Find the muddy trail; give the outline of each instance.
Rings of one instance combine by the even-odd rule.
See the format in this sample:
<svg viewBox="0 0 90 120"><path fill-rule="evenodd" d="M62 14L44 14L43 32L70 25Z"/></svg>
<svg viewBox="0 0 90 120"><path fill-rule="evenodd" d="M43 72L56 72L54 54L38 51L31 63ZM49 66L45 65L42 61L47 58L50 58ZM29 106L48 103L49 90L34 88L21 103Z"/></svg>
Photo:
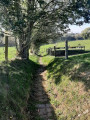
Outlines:
<svg viewBox="0 0 90 120"><path fill-rule="evenodd" d="M35 115L39 117L34 117L33 120L56 120L55 117L54 109L53 108L51 104L50 105L50 100L47 92L46 91L46 86L47 88L46 83L47 79L46 76L46 72L47 72L44 65L43 66L42 62L40 57L39 64L40 62L40 67L37 71L36 75L35 76L35 82L33 86L33 101L35 102L36 112L37 114Z"/></svg>

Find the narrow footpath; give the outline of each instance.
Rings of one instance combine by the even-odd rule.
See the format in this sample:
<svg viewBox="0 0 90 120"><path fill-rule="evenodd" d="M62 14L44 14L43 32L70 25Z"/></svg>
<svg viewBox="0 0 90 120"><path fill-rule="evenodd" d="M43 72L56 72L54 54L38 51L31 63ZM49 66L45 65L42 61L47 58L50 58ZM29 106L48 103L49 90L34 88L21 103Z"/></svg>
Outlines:
<svg viewBox="0 0 90 120"><path fill-rule="evenodd" d="M39 61L39 62L41 66L37 71L35 78L34 91L34 97L37 104L36 103L37 113L40 118L40 120L54 120L54 113L53 108L49 101L50 101L49 98L49 97L46 91L46 86L47 88L46 83L47 79L46 78L46 71L44 65L42 64L41 57Z"/></svg>

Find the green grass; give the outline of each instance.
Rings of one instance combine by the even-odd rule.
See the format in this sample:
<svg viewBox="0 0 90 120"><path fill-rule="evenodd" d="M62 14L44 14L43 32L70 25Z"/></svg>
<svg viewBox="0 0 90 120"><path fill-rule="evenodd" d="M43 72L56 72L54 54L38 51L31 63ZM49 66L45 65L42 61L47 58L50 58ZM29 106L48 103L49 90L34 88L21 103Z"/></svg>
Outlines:
<svg viewBox="0 0 90 120"><path fill-rule="evenodd" d="M79 43L81 46L85 46L86 48L86 50L90 50L90 40L79 40L75 41L70 41L68 42L70 46L77 46ZM40 49L44 50L44 48L47 48L52 47L56 45L58 47L64 47L65 46L65 42L59 42L61 43L51 44L50 44L42 46L41 47Z"/></svg>
<svg viewBox="0 0 90 120"><path fill-rule="evenodd" d="M90 53L86 53L86 54L77 55L73 56L69 56L69 59L67 60L66 61L64 57L60 58L60 57L46 56L42 57L42 60L45 65L46 63L47 73L47 80L48 78L47 85L47 91L50 97L50 102L53 106L55 111L56 116L56 120L86 120L84 119L89 120L89 113L84 114L85 111L89 111L89 103L90 95L89 97L90 87ZM86 40L88 41L80 41L82 44L86 46L86 50L90 50L90 40ZM74 42L70 42L70 44L74 45L74 46L79 43L76 41L72 41ZM46 46L41 46L44 48L49 47L52 45L48 45ZM41 54L45 55L46 53L44 52ZM60 44L61 43L57 44L60 45ZM63 42L62 44L64 44ZM87 44L84 44L85 43Z"/></svg>
<svg viewBox="0 0 90 120"><path fill-rule="evenodd" d="M9 47L8 52L8 56L9 60L15 58L16 54L16 48L14 47ZM5 60L5 48L4 47L0 47L0 62Z"/></svg>
<svg viewBox="0 0 90 120"><path fill-rule="evenodd" d="M49 45L41 46L40 53L40 54L45 55L42 59L43 63L47 65L47 71L48 71L47 75L48 79L47 84L47 92L49 93L51 105L52 103L54 107L57 120L68 120L72 119L79 120L85 120L85 119L89 120L88 115L88 114L83 115L85 114L82 113L89 109L89 98L90 82L89 83L90 77L90 53L86 54L78 55L74 56L70 56L68 60L66 60L63 58L56 58L52 56L46 56L46 51L42 52L46 48L54 46L54 43L53 45ZM9 50L9 62L7 65L4 61L4 56L3 52L4 52L2 48L0 48L0 108L0 120L5 120L10 118L15 118L18 120L27 120L30 115L31 114L27 114L29 110L31 112L35 111L35 105L34 107L33 102L29 97L31 94L31 90L34 83L34 76L36 73L37 68L39 67L38 62L38 57L36 56L30 56L30 60L10 60L14 58L15 58L16 52L15 48L10 47ZM74 46L79 44L84 45L85 45L86 49L86 50L90 50L90 40L85 40L81 41L75 41L68 43L73 45ZM59 43L58 46L64 46L64 43ZM76 116L80 115L80 117Z"/></svg>
<svg viewBox="0 0 90 120"><path fill-rule="evenodd" d="M88 54L86 54L74 56L71 57L67 60L66 60L63 58L50 58L50 56L46 58L42 58L46 65L47 62L47 72L48 70L47 77L48 81L47 82L47 92L49 93L50 99L50 103L53 104L54 108L55 108L55 112L57 120L68 120L72 119L79 120L85 120L85 119L89 120L88 116L88 112L87 114L82 114L87 110L89 110L89 106L88 105L90 97L89 95L90 87L90 53ZM77 116L80 114L80 117Z"/></svg>
<svg viewBox="0 0 90 120"><path fill-rule="evenodd" d="M38 67L39 67L38 62L38 57L36 56L30 56L30 60L12 60L10 59L15 58L15 54L16 54L15 48L9 48L9 60L10 60L8 64L7 65L4 61L4 57L3 52L3 50L1 55L0 53L0 120L6 120L11 118L13 119L15 118L17 120L26 120L30 118L30 114L28 114L28 111L30 111L34 108L30 107L32 106L28 107L30 102L32 102L30 98L30 101L29 98L31 96L31 92L32 86L34 82L34 78L33 78L35 74ZM1 51L3 49L1 48L0 48ZM28 99L29 101L28 103Z"/></svg>
<svg viewBox="0 0 90 120"><path fill-rule="evenodd" d="M75 41L70 41L69 40L68 45L73 47L74 46L78 46L79 43L81 46L85 46L85 50L88 51L86 50L90 50L90 40L79 40ZM59 42L61 43L51 44L45 45L40 47L40 54L45 55L47 55L46 50L47 49L51 47L52 49L56 44L56 47L65 47L65 42Z"/></svg>
<svg viewBox="0 0 90 120"><path fill-rule="evenodd" d="M65 42L61 42L56 44L52 44L45 45L40 47L40 50L39 55L40 53L43 57L42 60L44 64L48 64L54 57L55 56L51 56L47 55L46 49L50 48L50 47L54 48L52 47L55 45L58 47L64 47L65 46ZM85 50L88 51L90 51L90 40L79 40L77 41L69 41L69 45L72 46L78 46L76 45L81 44L83 46L85 46Z"/></svg>

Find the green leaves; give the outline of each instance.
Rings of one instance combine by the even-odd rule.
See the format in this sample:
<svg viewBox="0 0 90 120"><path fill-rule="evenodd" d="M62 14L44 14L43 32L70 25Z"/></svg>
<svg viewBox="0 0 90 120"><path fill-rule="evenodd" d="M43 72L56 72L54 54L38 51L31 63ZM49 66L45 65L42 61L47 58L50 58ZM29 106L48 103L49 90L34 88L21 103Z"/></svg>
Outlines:
<svg viewBox="0 0 90 120"><path fill-rule="evenodd" d="M84 39L90 39L90 27L86 28L85 30L83 30L81 34Z"/></svg>
<svg viewBox="0 0 90 120"><path fill-rule="evenodd" d="M40 17L45 15L47 13L44 11L40 11L39 15Z"/></svg>
<svg viewBox="0 0 90 120"><path fill-rule="evenodd" d="M72 23L79 25L83 24L83 22L89 22L89 16L90 18L89 11L87 4L89 4L89 0L86 1L86 2L82 0L82 1L77 0L76 2L62 2L59 0L38 0L1 0L0 3L0 21L5 29L11 30L12 32L17 34L23 36L22 34L27 35L24 37L26 37L30 36L26 34L30 34L31 35L28 40L31 42L32 37L31 32L35 31L32 29L36 28L38 34L35 34L35 39L37 39L37 35L39 37L36 41L42 42L40 40L47 39L55 39L56 36L61 35L65 32L67 32L68 26L70 24L74 24ZM83 19L79 19L82 18L83 16ZM27 40L27 38L24 39ZM39 27L38 25L39 23Z"/></svg>
<svg viewBox="0 0 90 120"><path fill-rule="evenodd" d="M41 5L45 3L45 1L43 0L38 0L38 3Z"/></svg>
<svg viewBox="0 0 90 120"><path fill-rule="evenodd" d="M5 5L8 5L10 2L10 0L1 0L0 2Z"/></svg>
<svg viewBox="0 0 90 120"><path fill-rule="evenodd" d="M41 8L42 8L45 3L45 1L43 0L38 0L38 2Z"/></svg>

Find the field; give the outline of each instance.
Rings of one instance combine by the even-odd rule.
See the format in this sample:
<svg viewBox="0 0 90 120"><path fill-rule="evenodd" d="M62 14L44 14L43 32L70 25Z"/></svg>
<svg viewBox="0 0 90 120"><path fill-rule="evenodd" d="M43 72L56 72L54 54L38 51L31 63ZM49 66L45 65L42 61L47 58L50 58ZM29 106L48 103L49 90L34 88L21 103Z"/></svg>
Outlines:
<svg viewBox="0 0 90 120"><path fill-rule="evenodd" d="M80 46L85 46L85 50L87 51L90 50L90 40L78 40L76 41L70 41L69 40L68 45L72 47L75 46L82 45ZM51 48L49 47L53 48L54 46L59 47L65 47L65 42L61 42L59 43L46 45L40 47L40 53L43 55L46 55L46 52L45 52L47 48ZM42 53L43 53L44 54L42 54Z"/></svg>
<svg viewBox="0 0 90 120"><path fill-rule="evenodd" d="M8 55L9 59L12 59L16 57L16 48L14 47L9 47L8 51ZM0 47L0 61L4 61L5 59L5 48L4 47Z"/></svg>
<svg viewBox="0 0 90 120"><path fill-rule="evenodd" d="M47 92L49 95L50 102L53 106L56 116L55 115L56 120L88 120L90 119L89 112L90 104L89 99L90 101L90 94L89 96L90 90L90 53L87 53L79 55L71 56L70 56L68 60L64 60L66 59L64 57L60 58L60 57L46 56L42 57L42 60L45 65L46 65L47 73L46 75L48 80L47 83ZM90 50L90 40L85 40L81 41L74 41L69 43L69 45L74 46L79 44L84 45L85 45L86 49L86 50ZM54 46L54 44L49 45L43 46L42 46L39 54L46 55L45 51L41 53L42 49L43 49ZM64 46L64 43L60 43L56 46Z"/></svg>
<svg viewBox="0 0 90 120"><path fill-rule="evenodd" d="M80 40L76 41L69 41L69 46L77 46L79 44L83 46L85 46L85 50L88 51L86 50L90 50L90 40ZM55 45L58 47L64 47L65 45L65 43L63 42L59 42L61 43L53 44L45 45L40 47L40 54L45 55L46 55L46 50L47 48L52 47ZM16 48L14 47L9 47L9 53L8 54L9 60L15 58L16 56ZM0 61L4 61L5 59L5 48L1 47L0 48Z"/></svg>
<svg viewBox="0 0 90 120"><path fill-rule="evenodd" d="M79 40L75 41L70 41L67 43L71 46L77 46L79 43L81 46L85 46L86 48L86 50L90 50L90 40ZM46 45L42 46L41 45L41 49L52 47L56 45L58 47L64 47L65 46L65 42L58 42L60 43Z"/></svg>

